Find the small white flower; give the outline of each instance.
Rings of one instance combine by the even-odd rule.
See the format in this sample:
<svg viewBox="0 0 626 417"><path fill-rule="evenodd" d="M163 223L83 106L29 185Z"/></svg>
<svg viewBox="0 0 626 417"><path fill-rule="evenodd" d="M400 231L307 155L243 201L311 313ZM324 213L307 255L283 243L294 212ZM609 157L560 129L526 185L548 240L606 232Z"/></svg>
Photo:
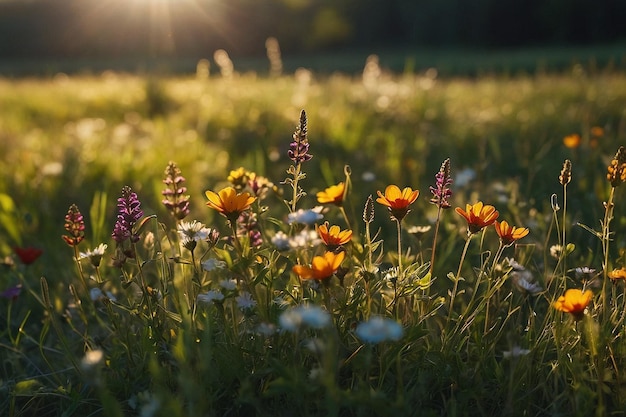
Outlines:
<svg viewBox="0 0 626 417"><path fill-rule="evenodd" d="M88 250L85 252L79 252L79 260L85 259L89 259L92 265L98 267L105 252L108 246L107 244L102 243L92 250Z"/></svg>
<svg viewBox="0 0 626 417"><path fill-rule="evenodd" d="M250 293L246 292L242 292L240 295L235 298L235 300L239 309L244 310L251 309L255 307L257 303L256 302L252 297Z"/></svg>
<svg viewBox="0 0 626 417"><path fill-rule="evenodd" d="M359 324L356 329L356 335L365 342L374 344L386 341L397 341L402 338L404 331L402 325L395 321L390 319L376 316L371 318L367 321Z"/></svg>
<svg viewBox="0 0 626 417"><path fill-rule="evenodd" d="M514 358L522 356L524 356L530 353L530 350L526 349L523 349L518 346L513 346L511 350L512 351L503 351L503 357L506 358Z"/></svg>
<svg viewBox="0 0 626 417"><path fill-rule="evenodd" d="M200 304L210 305L215 301L221 301L224 299L224 295L221 292L213 290L211 290L206 293L197 295L197 302Z"/></svg>
<svg viewBox="0 0 626 417"><path fill-rule="evenodd" d="M81 368L86 371L91 370L102 362L104 355L103 351L98 349L94 349L96 350L91 350L87 351L81 361Z"/></svg>
<svg viewBox="0 0 626 417"><path fill-rule="evenodd" d="M295 249L302 248L307 248L312 246L316 246L321 243L318 233L314 230L307 230L305 229L300 232L291 238L289 242L290 246Z"/></svg>
<svg viewBox="0 0 626 417"><path fill-rule="evenodd" d="M560 245L552 245L549 250L552 257L557 259L560 257L563 250L563 247Z"/></svg>
<svg viewBox="0 0 626 417"><path fill-rule="evenodd" d="M458 171L454 180L454 183L456 187L463 187L470 183L476 176L476 173L473 169L469 168L465 168L464 170Z"/></svg>
<svg viewBox="0 0 626 417"><path fill-rule="evenodd" d="M323 208L323 206L318 206L313 209L303 210L305 209L300 209L295 212L288 214L287 220L288 224L299 223L301 224L312 225L319 220L323 218L321 211Z"/></svg>
<svg viewBox="0 0 626 417"><path fill-rule="evenodd" d="M276 246L277 250L281 251L285 251L290 249L290 240L287 234L281 231L278 231L271 239L271 241L274 246Z"/></svg>
<svg viewBox="0 0 626 417"><path fill-rule="evenodd" d="M209 272L220 269L224 269L226 266L226 262L214 258L210 258L201 263L201 264L204 270Z"/></svg>
<svg viewBox="0 0 626 417"><path fill-rule="evenodd" d="M543 289L539 284L535 283L531 272L525 269L519 270L514 270L510 273L510 277L513 283L520 291L535 295L541 292Z"/></svg>
<svg viewBox="0 0 626 417"><path fill-rule="evenodd" d="M276 327L275 325L271 323L266 323L264 322L259 324L256 328L256 333L263 336L268 337L272 335L276 332Z"/></svg>
<svg viewBox="0 0 626 417"><path fill-rule="evenodd" d="M596 272L596 270L588 267L576 267L575 270L576 277L580 279L583 278L590 279L588 278L593 278Z"/></svg>
<svg viewBox="0 0 626 417"><path fill-rule="evenodd" d="M326 349L326 345L322 339L316 338L312 338L305 341L304 340L303 346L307 349L312 353L318 355L319 355L323 354Z"/></svg>
<svg viewBox="0 0 626 417"><path fill-rule="evenodd" d="M107 298L112 301L116 301L116 297L109 291L108 290L105 294L100 288L96 287L95 287L90 290L90 297L94 302L103 298Z"/></svg>
<svg viewBox="0 0 626 417"><path fill-rule="evenodd" d="M185 248L192 242L198 242L203 241L208 239L212 232L212 229L206 227L203 223L194 220L190 222L181 221L178 226L177 230L180 238L180 242Z"/></svg>
<svg viewBox="0 0 626 417"><path fill-rule="evenodd" d="M329 313L320 307L311 305L303 305L291 308L282 313L279 319L280 327L287 331L296 332L302 326L306 326L318 329L322 329L330 324L331 320Z"/></svg>
<svg viewBox="0 0 626 417"><path fill-rule="evenodd" d="M237 281L233 279L228 279L230 280L221 280L219 283L220 287L228 291L232 291L236 289L237 287Z"/></svg>

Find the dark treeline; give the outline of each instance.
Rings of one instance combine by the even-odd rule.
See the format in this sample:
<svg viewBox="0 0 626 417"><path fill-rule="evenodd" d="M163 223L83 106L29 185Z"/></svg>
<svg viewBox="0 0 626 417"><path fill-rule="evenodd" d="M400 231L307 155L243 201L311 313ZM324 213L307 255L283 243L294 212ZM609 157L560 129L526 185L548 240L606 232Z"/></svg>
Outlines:
<svg viewBox="0 0 626 417"><path fill-rule="evenodd" d="M626 39L626 1L622 0L168 0L0 0L0 58L52 57L101 57L121 58L132 56L206 57L220 47L234 54L263 54L265 38L273 36L279 40L283 52L295 53L347 48L365 48L374 46L425 47L439 46L489 48L610 42Z"/></svg>

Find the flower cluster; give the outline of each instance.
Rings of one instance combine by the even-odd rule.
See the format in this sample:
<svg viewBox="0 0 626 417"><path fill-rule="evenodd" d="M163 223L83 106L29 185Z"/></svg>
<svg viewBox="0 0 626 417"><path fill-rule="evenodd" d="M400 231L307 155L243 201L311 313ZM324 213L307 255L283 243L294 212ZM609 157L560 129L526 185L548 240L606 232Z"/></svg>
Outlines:
<svg viewBox="0 0 626 417"><path fill-rule="evenodd" d="M189 204L190 197L186 195L187 189L184 185L185 179L182 175L181 171L174 162L170 161L165 170L165 177L163 182L167 187L162 191L162 195L166 198L162 199L162 203L170 213L176 220L182 220L190 213Z"/></svg>
<svg viewBox="0 0 626 417"><path fill-rule="evenodd" d="M62 235L63 240L70 246L76 246L84 239L85 235L85 225L83 216L76 205L72 204L69 208L67 213L65 217L65 222L64 226L65 230L70 234L68 235Z"/></svg>
<svg viewBox="0 0 626 417"><path fill-rule="evenodd" d="M626 182L626 149L622 146L620 146L614 157L611 161L607 169L607 179L611 184L612 187L616 187L625 182Z"/></svg>
<svg viewBox="0 0 626 417"><path fill-rule="evenodd" d="M144 213L141 209L141 204L135 192L133 192L130 186L124 186L121 193L121 197L117 201L118 213L117 218L112 235L112 237L118 244L118 245L129 239L133 243L139 242L139 236L137 232L133 230L136 223L142 218Z"/></svg>
<svg viewBox="0 0 626 417"><path fill-rule="evenodd" d="M307 135L307 123L308 123L306 114L304 110L302 110L299 123L293 135L293 140L290 144L288 154L289 158L296 164L300 164L303 162L309 161L313 156L309 153L309 145Z"/></svg>
<svg viewBox="0 0 626 417"><path fill-rule="evenodd" d="M440 169L435 177L436 181L435 186L431 186L430 190L433 195L430 201L432 203L443 209L450 208L449 198L453 195L450 187L453 181L451 177L450 168L450 160L448 157L442 164Z"/></svg>

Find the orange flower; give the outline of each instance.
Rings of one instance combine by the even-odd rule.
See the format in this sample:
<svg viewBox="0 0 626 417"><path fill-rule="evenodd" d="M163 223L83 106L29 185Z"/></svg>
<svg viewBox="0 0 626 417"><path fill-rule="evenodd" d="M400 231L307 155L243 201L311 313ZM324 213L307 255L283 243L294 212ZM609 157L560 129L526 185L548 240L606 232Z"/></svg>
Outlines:
<svg viewBox="0 0 626 417"><path fill-rule="evenodd" d="M576 321L583 319L585 309L593 298L593 294L590 290L586 290L584 293L579 289L568 289L563 296L561 296L554 302L553 307L558 310L572 314L572 315Z"/></svg>
<svg viewBox="0 0 626 417"><path fill-rule="evenodd" d="M397 185L390 185L386 187L384 195L379 191L377 191L378 197L376 201L382 205L387 206L392 216L399 221L401 221L409 211L409 206L419 197L419 190L413 190L409 187L405 187L402 191Z"/></svg>
<svg viewBox="0 0 626 417"><path fill-rule="evenodd" d="M303 279L307 279L324 280L330 278L338 269L345 256L345 252L342 251L337 254L331 252L327 252L322 256L315 256L312 261L311 266L297 265L293 266L292 270Z"/></svg>
<svg viewBox="0 0 626 417"><path fill-rule="evenodd" d="M592 137L595 137L597 138L605 136L604 135L604 130L602 127L598 126L593 126L592 128L591 126L590 133Z"/></svg>
<svg viewBox="0 0 626 417"><path fill-rule="evenodd" d="M321 239L327 247L331 251L342 245L348 243L351 239L353 233L352 230L341 230L339 226L335 225L329 227L329 223L325 221L325 223L317 228L318 233Z"/></svg>
<svg viewBox="0 0 626 417"><path fill-rule="evenodd" d="M613 281L615 281L619 279L626 280L626 268L624 267L623 267L619 269L614 269L614 270L608 273L608 277Z"/></svg>
<svg viewBox="0 0 626 417"><path fill-rule="evenodd" d="M468 230L470 234L476 233L485 227L494 223L498 217L499 213L494 206L489 205L485 205L480 201L472 205L466 203L466 211L458 207L455 210L458 214L465 218L468 224Z"/></svg>
<svg viewBox="0 0 626 417"><path fill-rule="evenodd" d="M244 211L249 208L252 203L256 200L256 197L252 197L248 192L239 193L232 187L227 187L216 193L211 190L204 192L209 201L205 204L216 210L226 217L231 221L236 221L237 217Z"/></svg>
<svg viewBox="0 0 626 417"><path fill-rule="evenodd" d="M529 228L520 228L511 226L505 221L499 222L496 220L494 225L497 232L503 245L508 246L512 244L516 241L526 236L529 232Z"/></svg>
<svg viewBox="0 0 626 417"><path fill-rule="evenodd" d="M316 195L317 199L320 204L332 203L338 206L342 206L345 190L345 186L344 182L340 182L339 184L331 186L322 191L318 192Z"/></svg>
<svg viewBox="0 0 626 417"><path fill-rule="evenodd" d="M563 138L563 144L568 148L576 148L580 145L581 141L581 137L579 134L575 133L574 134L568 135Z"/></svg>

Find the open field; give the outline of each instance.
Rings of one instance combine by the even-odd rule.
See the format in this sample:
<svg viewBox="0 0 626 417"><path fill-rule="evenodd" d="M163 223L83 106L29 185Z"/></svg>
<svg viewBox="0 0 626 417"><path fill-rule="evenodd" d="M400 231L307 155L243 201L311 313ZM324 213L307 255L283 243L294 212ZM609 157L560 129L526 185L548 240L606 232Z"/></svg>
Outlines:
<svg viewBox="0 0 626 417"><path fill-rule="evenodd" d="M119 73L0 80L0 257L0 411L0 415L161 415L176 416L237 415L396 415L625 415L626 403L624 322L626 263L626 222L622 160L615 153L626 141L626 73L620 65L597 67L577 64L562 72L443 77L435 69L393 75L374 65L360 75L321 75L305 70L269 78L255 73L144 77ZM454 210L479 201L496 207L500 218L530 233L507 242L482 212L480 228ZM195 220L220 233L220 238L175 218L163 203L163 192L183 176L185 189L172 199L190 196L185 222ZM317 238L325 232L293 217L321 205L322 212L307 212L319 227L325 221L353 233L338 246L302 239L307 230ZM430 201L436 175L445 159L450 158L450 211ZM419 197L397 210L385 208L386 187L392 184L421 191ZM256 199L249 206L236 198L207 207L207 189L217 192L229 186ZM349 185L337 204L318 202L317 193L341 182ZM306 138L311 159L293 156L296 138ZM583 289L580 298L559 300L566 289ZM616 179L607 182L607 168L617 157ZM120 218L127 220L128 235L120 236ZM565 160L571 161L571 183L563 171ZM71 204L84 215L84 241L79 219ZM164 174L171 160L181 173ZM308 131L303 132L301 109L306 111ZM14 248L42 249L26 256ZM100 262L95 247L108 244ZM81 240L71 245L60 236Z"/></svg>

